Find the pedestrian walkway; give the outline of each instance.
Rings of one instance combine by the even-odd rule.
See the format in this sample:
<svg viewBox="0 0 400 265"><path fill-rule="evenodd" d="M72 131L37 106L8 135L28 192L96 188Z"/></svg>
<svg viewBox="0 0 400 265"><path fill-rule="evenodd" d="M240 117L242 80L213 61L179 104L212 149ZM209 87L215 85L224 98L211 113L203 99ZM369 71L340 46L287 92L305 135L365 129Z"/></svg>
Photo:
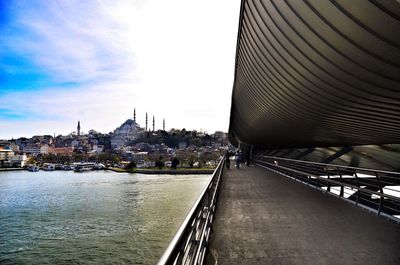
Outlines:
<svg viewBox="0 0 400 265"><path fill-rule="evenodd" d="M400 225L336 198L320 192L288 178L257 166L228 170L224 172L210 244L210 253L207 259L208 265L215 264L215 257L218 265L229 264L302 264L306 265L325 264L400 264Z"/></svg>

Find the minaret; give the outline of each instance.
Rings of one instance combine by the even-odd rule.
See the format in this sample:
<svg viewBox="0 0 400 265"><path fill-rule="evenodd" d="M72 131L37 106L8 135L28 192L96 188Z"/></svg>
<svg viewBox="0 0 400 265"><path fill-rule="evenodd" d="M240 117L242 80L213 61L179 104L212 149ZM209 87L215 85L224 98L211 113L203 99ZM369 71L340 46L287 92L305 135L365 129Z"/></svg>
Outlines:
<svg viewBox="0 0 400 265"><path fill-rule="evenodd" d="M163 119L163 131L165 131L165 119Z"/></svg>
<svg viewBox="0 0 400 265"><path fill-rule="evenodd" d="M80 121L78 121L77 130L77 135L80 136L80 132L81 126L80 125Z"/></svg>
<svg viewBox="0 0 400 265"><path fill-rule="evenodd" d="M135 124L136 122L136 111L134 107L134 115L133 118Z"/></svg>
<svg viewBox="0 0 400 265"><path fill-rule="evenodd" d="M146 117L145 124L146 128L145 126L147 132L148 128L148 115L146 111Z"/></svg>
<svg viewBox="0 0 400 265"><path fill-rule="evenodd" d="M155 130L155 118L153 114L153 133Z"/></svg>

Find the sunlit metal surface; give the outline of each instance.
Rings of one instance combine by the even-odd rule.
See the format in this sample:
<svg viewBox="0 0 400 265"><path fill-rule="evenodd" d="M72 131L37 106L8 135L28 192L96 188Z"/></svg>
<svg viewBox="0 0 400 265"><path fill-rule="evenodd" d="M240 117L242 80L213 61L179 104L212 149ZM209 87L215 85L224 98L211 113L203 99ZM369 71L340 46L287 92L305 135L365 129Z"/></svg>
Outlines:
<svg viewBox="0 0 400 265"><path fill-rule="evenodd" d="M400 5L398 1L296 0L244 0L242 4L238 37L235 77L232 101L230 127L230 139L249 144L273 148L307 147L312 146L336 146L393 143L400 143Z"/></svg>

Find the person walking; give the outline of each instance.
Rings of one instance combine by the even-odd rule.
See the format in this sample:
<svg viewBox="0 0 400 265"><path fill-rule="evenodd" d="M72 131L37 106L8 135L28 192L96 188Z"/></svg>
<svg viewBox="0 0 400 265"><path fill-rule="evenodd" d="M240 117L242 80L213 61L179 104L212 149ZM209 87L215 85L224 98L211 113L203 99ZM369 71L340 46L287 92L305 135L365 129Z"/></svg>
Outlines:
<svg viewBox="0 0 400 265"><path fill-rule="evenodd" d="M241 154L240 149L238 152L237 150L236 157L236 168L239 169L240 169L241 158Z"/></svg>
<svg viewBox="0 0 400 265"><path fill-rule="evenodd" d="M229 171L230 168L230 160L231 152L230 154L229 150L227 150L225 156L226 162L226 166Z"/></svg>

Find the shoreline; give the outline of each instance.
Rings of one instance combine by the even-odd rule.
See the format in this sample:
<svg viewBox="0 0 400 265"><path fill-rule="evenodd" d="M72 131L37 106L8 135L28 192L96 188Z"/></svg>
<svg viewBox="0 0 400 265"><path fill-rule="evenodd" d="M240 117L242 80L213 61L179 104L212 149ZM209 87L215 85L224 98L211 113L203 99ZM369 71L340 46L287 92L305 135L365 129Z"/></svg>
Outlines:
<svg viewBox="0 0 400 265"><path fill-rule="evenodd" d="M141 169L127 170L119 168L106 168L102 170L108 170L112 171L116 173L129 173L150 174L157 174L164 175L162 174L168 175L166 174L173 175L193 175L208 174L212 174L214 171L214 169L179 169L175 170L167 169ZM0 168L0 172L18 171L27 170L26 168ZM58 171L62 171L60 170L55 170Z"/></svg>
<svg viewBox="0 0 400 265"><path fill-rule="evenodd" d="M24 168L0 168L0 172L3 171L12 171L27 170Z"/></svg>
<svg viewBox="0 0 400 265"><path fill-rule="evenodd" d="M142 169L126 170L118 168L109 168L107 169L117 173L130 173L151 174L160 174L179 175L183 175L204 174L211 174L215 171L212 169L179 169L175 170L167 169L160 169L162 170L156 169Z"/></svg>

